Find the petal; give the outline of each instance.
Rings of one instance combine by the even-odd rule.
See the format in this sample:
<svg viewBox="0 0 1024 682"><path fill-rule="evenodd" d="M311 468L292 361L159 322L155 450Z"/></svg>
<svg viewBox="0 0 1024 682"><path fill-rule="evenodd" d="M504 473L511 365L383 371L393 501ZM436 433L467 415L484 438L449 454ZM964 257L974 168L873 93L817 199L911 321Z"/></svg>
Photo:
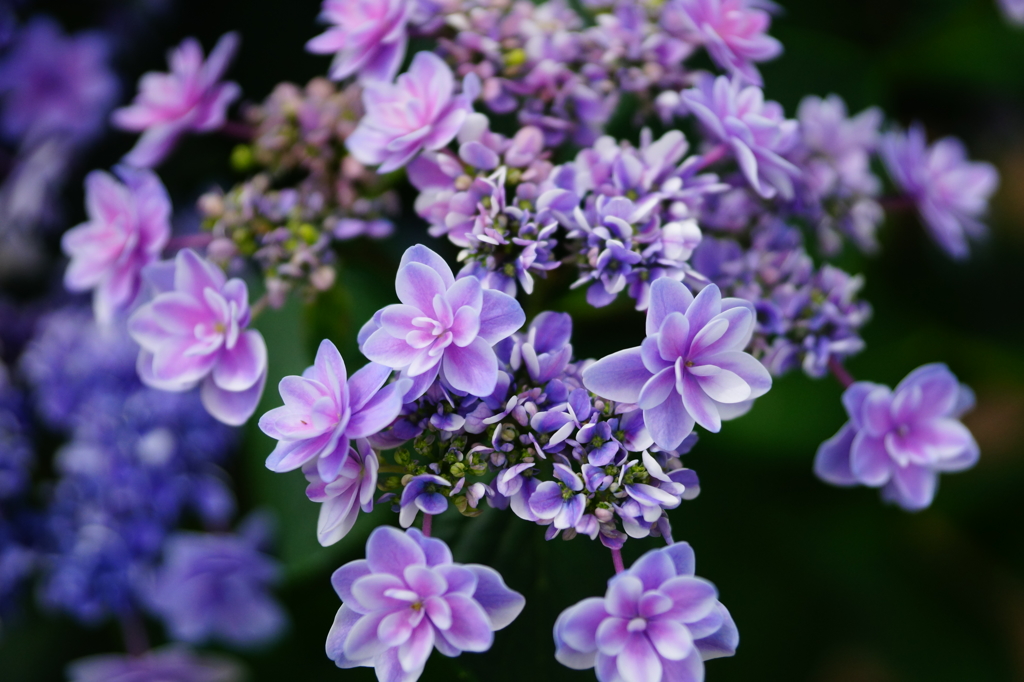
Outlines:
<svg viewBox="0 0 1024 682"><path fill-rule="evenodd" d="M646 336L652 336L659 332L666 317L672 313L677 312L685 313L695 299L689 289L681 283L666 277L657 280L651 285L649 305L646 320Z"/></svg>
<svg viewBox="0 0 1024 682"><path fill-rule="evenodd" d="M687 309L686 314L690 324L691 334L695 336L699 331L704 329L714 317L721 313L721 294L717 285L711 284L706 287L696 296L692 305Z"/></svg>
<svg viewBox="0 0 1024 682"><path fill-rule="evenodd" d="M410 263L420 263L426 265L435 271L440 277L446 290L453 286L455 282L454 275L444 259L432 250L421 244L418 244L406 250L399 265L400 270Z"/></svg>
<svg viewBox="0 0 1024 682"><path fill-rule="evenodd" d="M888 481L892 473L893 463L886 449L882 438L870 436L867 432L860 432L853 438L851 449L851 471L858 481L865 485L876 487L882 485Z"/></svg>
<svg viewBox="0 0 1024 682"><path fill-rule="evenodd" d="M477 336L480 328L480 313L476 310L468 306L463 306L456 311L453 324L450 329L453 335L453 344L459 347L464 347L474 340Z"/></svg>
<svg viewBox="0 0 1024 682"><path fill-rule="evenodd" d="M480 604L489 617L492 630L500 630L510 624L521 612L525 605L525 599L523 595L508 588L501 576L495 569L481 565L471 564L464 566L476 575L477 581L476 588L472 595L473 599Z"/></svg>
<svg viewBox="0 0 1024 682"><path fill-rule="evenodd" d="M642 581L629 573L621 573L610 580L606 598L606 603L605 607L610 615L622 618L630 619L638 616L638 603L643 592L644 588Z"/></svg>
<svg viewBox="0 0 1024 682"><path fill-rule="evenodd" d="M695 555L691 546L686 542L677 542L661 550L664 554L670 558L673 563L677 575L687 575L692 576L695 571Z"/></svg>
<svg viewBox="0 0 1024 682"><path fill-rule="evenodd" d="M326 642L326 652L328 657L340 667L354 667L360 664L360 660L351 660L344 654L344 645L353 627L360 619L362 615L343 604L337 613Z"/></svg>
<svg viewBox="0 0 1024 682"><path fill-rule="evenodd" d="M383 329L378 329L366 340L361 349L364 355L372 361L394 369L401 369L407 367L417 358L420 353L419 349L413 348L403 339L395 338Z"/></svg>
<svg viewBox="0 0 1024 682"><path fill-rule="evenodd" d="M750 394L748 399L753 399L763 396L771 388L773 380L767 368L752 356L742 351L727 351L718 353L707 359L708 363L733 373L745 382L750 387Z"/></svg>
<svg viewBox="0 0 1024 682"><path fill-rule="evenodd" d="M433 313L433 301L435 296L444 296L447 289L441 276L437 271L427 265L417 262L409 262L399 269L396 279L396 291L401 302L414 307L430 317Z"/></svg>
<svg viewBox="0 0 1024 682"><path fill-rule="evenodd" d="M405 569L408 565L425 564L425 556L423 551L415 541L404 533L392 527L386 527L382 526L375 529L371 534L367 542L366 554L369 567L375 573L385 572L402 577Z"/></svg>
<svg viewBox="0 0 1024 682"><path fill-rule="evenodd" d="M626 639L626 644L622 651L617 657L617 669L624 682L648 682L661 679L662 671L661 662L650 641L643 633L633 633Z"/></svg>
<svg viewBox="0 0 1024 682"><path fill-rule="evenodd" d="M928 468L911 464L904 467L894 467L890 488L896 491L895 499L900 506L909 511L917 511L928 507L934 498L937 487L938 473Z"/></svg>
<svg viewBox="0 0 1024 682"><path fill-rule="evenodd" d="M516 299L501 292L489 289L483 291L483 300L480 316L479 336L492 345L502 340L521 328L525 322L525 315L520 304Z"/></svg>
<svg viewBox="0 0 1024 682"><path fill-rule="evenodd" d="M702 660L708 660L721 657L733 656L739 644L739 633L731 615L724 605L718 603L715 608L722 613L722 626L712 635L696 640L695 645L700 652Z"/></svg>
<svg viewBox="0 0 1024 682"><path fill-rule="evenodd" d="M381 390L360 408L358 412L352 414L345 429L345 435L350 438L367 438L376 434L388 427L398 416L402 408L405 385L400 381L388 386Z"/></svg>
<svg viewBox="0 0 1024 682"><path fill-rule="evenodd" d="M416 673L416 678L423 668L434 646L435 640L435 630L425 619L414 629L406 641L399 646L397 654L399 663L403 671L410 673Z"/></svg>
<svg viewBox="0 0 1024 682"><path fill-rule="evenodd" d="M704 329L694 337L689 353L689 357L693 358L697 364L703 364L696 359L704 355L710 356L727 351L742 351L749 342L754 324L754 314L744 306L727 310L714 317ZM720 329L713 336L712 332L716 327Z"/></svg>
<svg viewBox="0 0 1024 682"><path fill-rule="evenodd" d="M498 373L497 357L487 341L479 336L465 347L450 346L445 350L442 365L443 376L454 389L479 397L489 396L494 390L497 383Z"/></svg>
<svg viewBox="0 0 1024 682"><path fill-rule="evenodd" d="M560 638L574 650L583 653L588 653L596 650L596 634L601 623L609 617L604 605L604 599L593 597L582 601L562 612L556 624L556 638Z"/></svg>
<svg viewBox="0 0 1024 682"><path fill-rule="evenodd" d="M242 391L227 391L217 386L211 377L207 377L201 385L200 396L202 404L213 417L225 424L232 426L241 426L250 418L255 411L260 401L267 377L265 369L257 381L249 388Z"/></svg>
<svg viewBox="0 0 1024 682"><path fill-rule="evenodd" d="M822 443L819 447L814 462L814 471L817 476L824 481L839 486L854 486L858 481L851 468L851 448L857 432L851 421L847 422L836 435Z"/></svg>
<svg viewBox="0 0 1024 682"><path fill-rule="evenodd" d="M658 407L643 411L644 423L651 437L659 448L668 451L675 450L692 431L695 423L693 418L687 411L681 398L677 393L674 393Z"/></svg>
<svg viewBox="0 0 1024 682"><path fill-rule="evenodd" d="M452 628L441 632L441 636L450 644L461 651L482 652L490 648L493 641L493 634L487 614L481 606L471 598L458 594L446 596L452 615Z"/></svg>
<svg viewBox="0 0 1024 682"><path fill-rule="evenodd" d="M598 650L604 655L617 656L624 648L629 635L627 619L616 617L610 617L603 620L597 630L595 639Z"/></svg>
<svg viewBox="0 0 1024 682"><path fill-rule="evenodd" d="M351 590L353 583L361 577L371 575L371 570L368 564L365 560L356 560L346 564L339 568L332 574L331 583L342 602L347 603L354 600Z"/></svg>
<svg viewBox="0 0 1024 682"><path fill-rule="evenodd" d="M734 373L727 370L723 369L707 376L696 376L696 382L704 392L714 401L729 404L739 403L748 399L751 393L749 385L740 377Z"/></svg>
<svg viewBox="0 0 1024 682"><path fill-rule="evenodd" d="M685 622L696 622L707 616L714 609L717 602L717 591L713 584L703 579L691 576L678 576L664 583L658 590L673 600L674 604L671 614L673 618Z"/></svg>
<svg viewBox="0 0 1024 682"><path fill-rule="evenodd" d="M645 383L636 404L642 409L647 410L656 408L666 401L679 397L675 392L675 371L673 367L669 367L655 375Z"/></svg>
<svg viewBox="0 0 1024 682"><path fill-rule="evenodd" d="M697 378L690 373L686 373L682 379L682 400L686 411L694 420L698 424L716 434L721 428L721 421L719 413L713 401L704 391L698 382Z"/></svg>
<svg viewBox="0 0 1024 682"><path fill-rule="evenodd" d="M408 603L386 596L386 591L405 589L405 584L400 577L387 573L378 573L365 575L357 578L350 585L351 598L353 602L351 605L365 613L383 610L391 611L402 608L407 608ZM332 584L337 584L332 575Z"/></svg>
<svg viewBox="0 0 1024 682"><path fill-rule="evenodd" d="M267 368L267 347L262 335L257 330L248 330L240 335L233 349L223 351L220 359L212 371L212 377L217 386L228 391L242 391L254 385L265 372Z"/></svg>
<svg viewBox="0 0 1024 682"><path fill-rule="evenodd" d="M386 612L375 612L363 616L353 624L343 644L343 651L346 658L355 661L371 658L387 649L388 645L384 643L378 635L378 631L382 620L390 614Z"/></svg>
<svg viewBox="0 0 1024 682"><path fill-rule="evenodd" d="M649 550L628 569L630 574L640 579L645 590L655 590L668 580L676 576L675 568L670 558L662 550Z"/></svg>
<svg viewBox="0 0 1024 682"><path fill-rule="evenodd" d="M311 371L312 377L328 390L329 394L336 399L340 398L347 383L347 370L343 359L335 345L330 340L324 339L320 343Z"/></svg>
<svg viewBox="0 0 1024 682"><path fill-rule="evenodd" d="M663 360L673 362L679 357L688 356L688 344L690 331L689 322L681 312L676 312L668 315L663 322L657 337L659 353Z"/></svg>
<svg viewBox="0 0 1024 682"><path fill-rule="evenodd" d="M668 660L678 661L687 657L693 651L693 641L689 629L681 623L669 620L656 620L648 622L646 631L647 635L658 654Z"/></svg>
<svg viewBox="0 0 1024 682"><path fill-rule="evenodd" d="M354 412L361 410L372 399L376 396L391 374L391 369L383 365L371 362L354 373L348 382L349 398L349 408Z"/></svg>
<svg viewBox="0 0 1024 682"><path fill-rule="evenodd" d="M654 375L645 367L641 354L641 349L637 347L617 352L602 359L586 368L583 373L583 382L587 389L601 397L619 402L634 404L638 401L643 385Z"/></svg>

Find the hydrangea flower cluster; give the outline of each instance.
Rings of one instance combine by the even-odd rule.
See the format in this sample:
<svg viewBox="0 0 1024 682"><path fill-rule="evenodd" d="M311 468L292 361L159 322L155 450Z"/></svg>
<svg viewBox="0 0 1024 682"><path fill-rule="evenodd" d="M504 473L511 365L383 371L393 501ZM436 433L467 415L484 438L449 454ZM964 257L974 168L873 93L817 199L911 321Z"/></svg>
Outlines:
<svg viewBox="0 0 1024 682"><path fill-rule="evenodd" d="M285 82L234 122L227 115L242 89L223 80L240 40L230 32L206 55L193 37L168 53L169 73L145 73L133 103L114 112L113 126L141 135L113 175L95 170L86 178L87 221L63 234L66 289L93 295L93 315L64 306L40 320L17 364L20 387L0 372L0 613L37 568L43 602L88 623L119 616L134 656L86 659L69 669L73 682L115 679L227 682L239 676L235 667L176 648L145 652L132 644L133 622L143 612L159 619L175 642L240 646L271 641L287 621L270 592L282 572L265 551L266 532L257 518L230 532L236 505L223 469L234 435L256 412L273 359L254 319L298 291L309 301L336 286L349 239L390 236L403 215L458 248L457 268L415 237L395 270L396 299L368 319L356 339L365 364L342 358L334 339L323 339L311 367L279 382L281 405L261 415L257 426L276 443L265 462L273 472L303 471L308 498L321 506L315 536L324 547L341 541L365 513L383 506L396 517L369 534L365 557L338 568L331 583L342 601L325 652L340 668L373 667L381 681L415 682L435 649L445 656L486 651L526 603L491 567L457 563L447 543L431 536L433 517L450 510L473 518L490 506L542 527L546 540L586 537L609 549L616 572L604 594L568 607L553 625L557 661L608 682L701 681L706 659L735 654L739 631L712 584L695 576L693 550L674 539L668 513L700 494L700 479L682 461L704 431L715 434L770 390L774 377L795 370L842 380L849 422L819 449L814 469L827 483L881 487L885 499L915 511L932 503L939 473L966 469L978 461L979 447L959 419L973 397L943 364L925 365L893 389L850 379L842 363L865 348L860 333L872 310L859 296L864 281L827 261L849 244L875 251L886 207L915 205L933 239L954 258L966 257L999 179L991 165L969 161L962 144L949 138L928 146L923 128L891 129L876 108L852 116L838 96L806 97L793 117L765 95L758 65L781 55L782 45L768 34L775 5L761 0L323 0L324 33L309 40L308 51L334 57L328 74L301 87ZM89 137L114 96L101 45L40 20L25 27L0 65L1 126L8 137L54 156L66 148L42 142ZM172 199L154 171L184 135L216 131L239 140L230 160L247 179L198 200L204 233L171 235ZM574 288L592 309L628 302L646 317L632 342L600 359L577 359L572 343L573 318L544 295ZM63 442L53 462L57 481L35 487L29 408ZM626 569L620 553L625 542L654 537L665 541ZM886 197L874 161L887 169L896 193ZM43 491L44 509L30 508L32 490Z"/></svg>

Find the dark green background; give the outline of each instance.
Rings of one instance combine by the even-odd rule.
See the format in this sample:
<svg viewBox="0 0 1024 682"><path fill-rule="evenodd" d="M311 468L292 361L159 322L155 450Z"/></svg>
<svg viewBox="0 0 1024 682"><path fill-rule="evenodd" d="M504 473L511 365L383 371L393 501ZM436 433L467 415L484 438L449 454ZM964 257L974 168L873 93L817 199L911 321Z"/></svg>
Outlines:
<svg viewBox="0 0 1024 682"><path fill-rule="evenodd" d="M792 112L803 95L839 93L855 110L879 104L894 121L923 120L932 136L954 134L966 140L973 156L997 163L1004 178L993 208L991 237L966 264L953 264L929 241L913 215L895 215L881 230L882 253L869 259L847 252L840 265L865 275L875 317L863 332L869 349L848 364L855 377L893 384L921 363L944 361L978 392L978 407L967 420L982 447L982 462L969 473L944 477L933 508L913 515L882 504L872 489L831 489L814 478L810 469L816 447L845 421L837 382L788 375L745 417L702 439L685 461L701 475L703 493L671 514L677 539L693 543L700 575L715 582L738 623L742 639L737 657L708 663L711 682L766 680L845 682L1024 680L1024 354L1024 264L1024 31L1004 25L992 0L788 0L772 31L787 49L783 57L763 68L768 94ZM527 597L527 608L487 654L430 659L423 680L592 679L592 673L571 672L554 662L550 626L562 608L601 591L613 568L607 550L587 540L544 542L542 529L497 512L466 522L453 512L437 520L436 533L451 543L458 561L489 563ZM304 499L301 474L273 475L262 467L271 442L251 427L233 470L243 507L270 506L279 512L278 551L288 571L279 594L291 611L292 630L272 648L243 654L253 681L372 680L372 670L339 671L324 655L323 644L338 604L328 577L340 563L362 556L362 542L374 522L396 522L385 512L362 520L350 538L327 550L315 544L316 506ZM226 29L241 29L244 47L232 75L256 101L282 79L300 82L327 69L327 60L304 54L303 42L316 33L317 0L186 0L146 33L142 52L122 61L129 85L142 70L163 68L163 50L186 35L197 34L208 47ZM323 336L331 337L356 366L355 331L377 308L392 301L393 270L403 247L418 240L438 246L411 220L396 239L377 245L356 243L344 249L339 285L312 308L294 304L259 319L271 350L271 388L282 375L302 371ZM20 682L58 680L68 659L121 647L115 627L83 630L67 621L30 614L0 639L0 678ZM553 279L525 304L530 314L549 306L574 313L577 357L595 356L639 343L643 318L625 305L594 312L576 296L564 297L566 279ZM208 138L190 140L161 172L181 206L215 180L234 182L226 163L231 144ZM113 2L49 5L70 26L85 26ZM110 165L131 141L114 134L93 163ZM631 541L624 552L628 562L658 542ZM279 397L270 389L264 407L276 406ZM150 622L151 635L160 641L159 625Z"/></svg>

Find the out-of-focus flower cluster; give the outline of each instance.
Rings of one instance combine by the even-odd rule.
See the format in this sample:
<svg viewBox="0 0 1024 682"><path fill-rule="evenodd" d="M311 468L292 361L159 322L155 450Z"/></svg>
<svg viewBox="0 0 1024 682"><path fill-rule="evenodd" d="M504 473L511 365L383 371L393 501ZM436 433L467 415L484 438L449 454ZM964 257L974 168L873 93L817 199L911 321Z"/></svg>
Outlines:
<svg viewBox="0 0 1024 682"><path fill-rule="evenodd" d="M359 85L350 85L340 90L327 80L318 77L302 88L286 82L278 85L264 103L246 108L246 121L253 132L253 141L235 149L233 160L239 170L256 173L226 192L214 191L203 196L199 203L205 226L214 236L207 255L224 266L241 257L255 259L265 276L269 304L276 307L282 304L289 291L297 287L308 293L327 290L334 285L337 263L332 244L361 236L384 238L393 232L392 218L398 210L398 198L387 186L345 151L345 142L363 115Z"/></svg>

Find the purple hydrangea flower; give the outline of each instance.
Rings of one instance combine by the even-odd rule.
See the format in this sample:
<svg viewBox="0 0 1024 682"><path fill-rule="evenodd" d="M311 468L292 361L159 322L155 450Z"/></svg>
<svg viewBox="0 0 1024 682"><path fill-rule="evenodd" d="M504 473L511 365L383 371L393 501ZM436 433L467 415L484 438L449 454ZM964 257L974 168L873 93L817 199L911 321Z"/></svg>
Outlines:
<svg viewBox="0 0 1024 682"><path fill-rule="evenodd" d="M400 525L405 528L411 526L419 510L428 515L436 515L444 512L448 507L447 497L440 491L452 485L447 480L439 476L431 474L422 474L411 479L405 487L400 498Z"/></svg>
<svg viewBox="0 0 1024 682"><path fill-rule="evenodd" d="M554 528L561 530L575 527L581 521L588 497L582 492L584 487L582 480L569 466L559 463L554 463L554 475L557 481L544 481L537 486L529 500L530 509L538 519L552 522Z"/></svg>
<svg viewBox="0 0 1024 682"><path fill-rule="evenodd" d="M800 175L799 169L783 157L796 144L799 126L795 120L786 120L781 105L772 101L764 101L762 90L755 86L743 86L739 79L702 77L697 86L681 93L684 104L712 135L731 150L744 176L755 191L763 197L770 198L778 194L786 198L793 197L793 178Z"/></svg>
<svg viewBox="0 0 1024 682"><path fill-rule="evenodd" d="M242 678L242 671L235 663L218 657L196 656L187 649L175 646L150 651L139 656L116 654L107 654L81 659L70 664L67 671L69 682L239 682Z"/></svg>
<svg viewBox="0 0 1024 682"><path fill-rule="evenodd" d="M643 410L645 423L655 443L662 449L675 450L692 430L695 422L714 433L721 428L720 406L741 403L761 396L771 388L771 376L759 362L743 351L751 339L755 320L750 304L740 299L722 299L718 286L709 284L695 299L685 285L664 277L652 285L650 307L647 314L647 337L641 346L612 354L583 370L583 382L588 389L607 399L637 405Z"/></svg>
<svg viewBox="0 0 1024 682"><path fill-rule="evenodd" d="M740 76L750 83L759 87L763 84L761 76L754 63L771 60L781 54L782 46L780 42L767 34L771 21L771 14L746 0L673 0L662 9L662 24L670 33L684 37L688 42L703 44L714 61L731 74Z"/></svg>
<svg viewBox="0 0 1024 682"><path fill-rule="evenodd" d="M137 309L128 320L128 331L141 348L138 360L139 376L145 384L162 390L185 391L201 383L201 401L212 416L229 425L241 425L252 415L262 394L267 375L267 351L264 339L258 331L246 328L251 320L246 283L236 278L228 280L219 268L187 249L179 252L173 264L173 277L170 271L170 263L150 266L154 286L159 292L152 301Z"/></svg>
<svg viewBox="0 0 1024 682"><path fill-rule="evenodd" d="M237 33L228 33L221 37L205 62L201 45L193 38L189 38L167 55L171 73L146 73L140 80L138 93L132 104L113 112L113 125L124 130L143 133L124 161L139 168L157 166L171 151L181 136L188 132L209 132L220 128L225 124L227 108L242 94L239 86L232 82L220 83L238 47L239 39Z"/></svg>
<svg viewBox="0 0 1024 682"><path fill-rule="evenodd" d="M695 557L688 543L677 543L664 548L647 552L629 569L613 577L603 598L588 598L564 611L555 622L556 659L565 666L579 670L594 668L600 682L701 682L704 678L704 660L734 655L739 639L738 631L728 609L718 601L716 588L710 583L694 576Z"/></svg>
<svg viewBox="0 0 1024 682"><path fill-rule="evenodd" d="M318 54L335 54L329 76L335 80L342 80L354 74L363 82L392 81L404 58L408 41L407 26L416 4L413 0L324 0L321 15L323 21L332 25L327 31L307 42L307 51Z"/></svg>
<svg viewBox="0 0 1024 682"><path fill-rule="evenodd" d="M456 135L471 110L470 99L465 95L455 95L455 80L450 68L441 58L430 52L418 52L407 72L399 76L396 83L378 82L365 85L363 100L366 113L346 143L349 150L357 160L366 165L379 165L378 172L386 173L403 167L422 150L436 150L448 144Z"/></svg>
<svg viewBox="0 0 1024 682"><path fill-rule="evenodd" d="M525 367L531 379L539 384L543 384L561 375L572 357L572 347L569 342L572 331L572 319L569 314L547 311L539 314L532 320L524 338L517 336L510 357L510 364L513 370L518 370L521 365Z"/></svg>
<svg viewBox="0 0 1024 682"><path fill-rule="evenodd" d="M339 469L337 478L330 482L323 481L318 472L317 461L311 460L302 468L309 483L305 492L311 500L322 504L318 520L317 537L321 545L328 546L340 541L353 527L360 510L367 512L372 511L374 495L376 491L379 463L378 457L366 439L358 439Z"/></svg>
<svg viewBox="0 0 1024 682"><path fill-rule="evenodd" d="M274 639L282 630L286 621L285 613L270 593L270 585L280 577L279 565L256 547L258 538L239 535L180 532L166 539L164 547L164 562L156 577L150 603L155 612L160 615L174 639L195 644L215 640L238 646L260 644Z"/></svg>
<svg viewBox="0 0 1024 682"><path fill-rule="evenodd" d="M457 391L481 397L490 396L498 382L498 362L492 346L518 330L526 320L523 310L515 299L501 292L483 289L478 279L470 276L455 280L450 268L440 256L420 244L405 251L397 273L396 290L401 303L385 307L379 314L380 327L362 342L362 351L369 359L397 370L414 379L414 386L406 396L407 401L421 396L439 373L445 385Z"/></svg>
<svg viewBox="0 0 1024 682"><path fill-rule="evenodd" d="M999 176L992 164L968 161L966 151L960 141L954 138L944 138L928 147L923 126L914 125L904 134L896 132L885 135L881 145L881 154L894 182L914 200L927 227L941 247L954 258L961 259L968 255L967 236L977 237L985 233L985 227L978 219L986 212L989 199L998 186Z"/></svg>
<svg viewBox="0 0 1024 682"><path fill-rule="evenodd" d="M314 364L300 376L287 376L280 382L279 391L286 405L271 410L261 417L259 424L262 431L279 442L266 461L268 469L278 472L290 471L315 461L318 476L326 483L336 481L350 452L350 440L373 436L391 424L398 415L402 405L402 395L407 383L399 382L383 387L392 370L378 363L369 363L348 378L344 361L334 344L326 339L321 342Z"/></svg>
<svg viewBox="0 0 1024 682"><path fill-rule="evenodd" d="M815 462L815 473L825 481L840 486L864 485L882 488L883 497L912 512L930 506L936 491L939 473L960 471L972 467L978 460L980 453L978 446L968 429L958 419L974 404L973 393L959 382L944 364L929 364L914 370L892 391L887 386L857 381L843 394L843 402L850 419L838 433L819 447Z"/></svg>
<svg viewBox="0 0 1024 682"><path fill-rule="evenodd" d="M71 37L64 35L59 26L49 18L37 17L20 29L13 45L0 66L0 90L4 105L0 114L0 126L7 137L32 145L50 134L66 134L79 140L88 139L100 131L107 112L114 102L118 92L117 80L109 67L107 38L95 33L81 33Z"/></svg>
<svg viewBox="0 0 1024 682"><path fill-rule="evenodd" d="M86 208L89 220L65 233L62 239L62 247L71 260L65 274L65 286L72 291L86 291L92 289L95 316L102 323L109 323L115 313L129 309L141 291L141 272L145 266L157 261L170 236L171 202L163 185L155 174L122 166L115 169L124 184L108 173L96 170L86 177Z"/></svg>
<svg viewBox="0 0 1024 682"><path fill-rule="evenodd" d="M457 656L464 651L481 652L491 648L494 631L504 628L520 614L525 602L523 596L509 589L497 572L487 566L455 564L448 546L440 540L423 536L417 529L409 529L405 534L392 527L379 527L372 532L367 543L367 559L350 562L337 570L332 577L332 584L343 602L327 640L327 655L341 668L374 667L379 680L390 682L414 682L420 675L433 647L446 656Z"/></svg>

